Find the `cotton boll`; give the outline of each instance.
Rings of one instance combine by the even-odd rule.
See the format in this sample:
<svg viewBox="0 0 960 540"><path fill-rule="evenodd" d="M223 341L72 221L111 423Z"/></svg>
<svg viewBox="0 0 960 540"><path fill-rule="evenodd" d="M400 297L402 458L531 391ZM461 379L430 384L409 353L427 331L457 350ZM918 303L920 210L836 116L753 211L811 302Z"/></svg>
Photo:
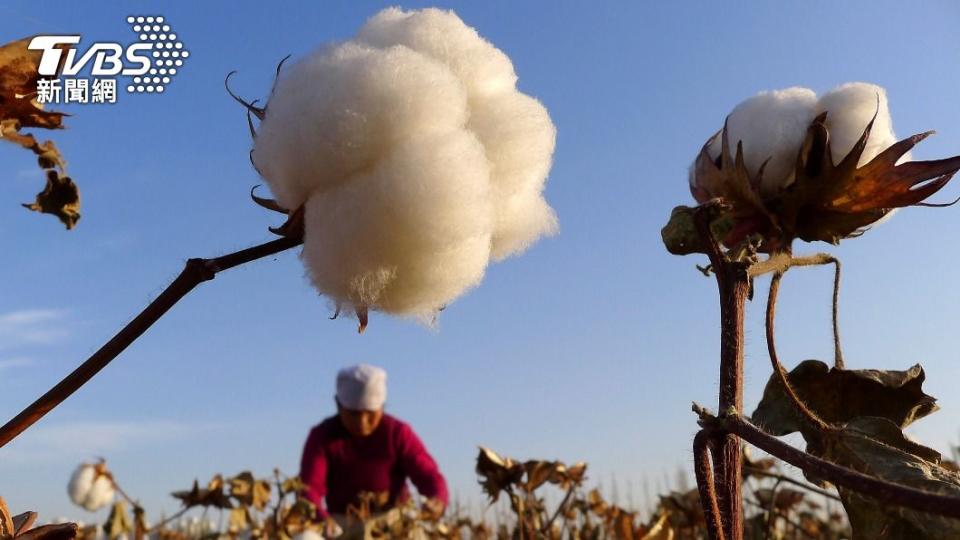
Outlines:
<svg viewBox="0 0 960 540"><path fill-rule="evenodd" d="M505 54L479 35L476 30L464 23L454 12L432 8L414 11L404 11L398 8L387 8L368 20L358 33L357 40L379 47L388 47L392 45L403 45L446 64L466 85L472 100L487 95L513 90L517 79L512 63Z"/></svg>
<svg viewBox="0 0 960 540"><path fill-rule="evenodd" d="M744 161L749 173L754 176L763 164L770 158L764 170L761 186L762 192L769 195L792 181L797 156L806 135L806 130L815 116L816 94L809 88L793 87L787 89L763 92L738 104L729 115L727 124L731 158L735 157L738 142L742 141ZM719 136L712 141L708 151L714 159L720 155L722 142Z"/></svg>
<svg viewBox="0 0 960 540"><path fill-rule="evenodd" d="M113 499L115 490L112 481L108 476L98 473L97 466L89 464L81 464L74 472L68 484L68 494L74 503L89 511L95 511L109 504Z"/></svg>
<svg viewBox="0 0 960 540"><path fill-rule="evenodd" d="M472 133L462 131L453 134L424 137L413 136L381 159L373 169L332 190L312 194L305 206L305 242L302 256L310 277L319 290L347 308L364 305L390 313L414 315L428 320L438 310L481 280L489 257L493 213L489 185L490 171L483 147Z"/></svg>
<svg viewBox="0 0 960 540"><path fill-rule="evenodd" d="M302 255L309 279L345 313L371 309L432 321L438 310L480 282L491 257L496 261L524 250L543 235L556 233L558 219L542 195L555 148L556 130L542 103L516 90L516 76L509 58L451 12L432 9L408 12L391 7L368 20L354 40L320 49L285 71L275 86L254 144L253 159L280 205L291 210L304 207L304 249Z"/></svg>
<svg viewBox="0 0 960 540"><path fill-rule="evenodd" d="M882 87L868 83L854 82L844 84L820 97L816 107L816 115L827 111L826 125L830 133L830 145L834 163L839 163L852 149L875 114L876 118L864 151L859 160L858 167L866 164L881 152L897 141L893 131L886 93ZM909 154L900 161L909 161Z"/></svg>
<svg viewBox="0 0 960 540"><path fill-rule="evenodd" d="M471 108L471 115L468 127L474 131L483 144L491 166L491 181L497 218L492 237L492 257L499 260L523 250L543 235L555 233L557 228L556 216L543 198L542 191L551 166L556 136L556 130L546 110L538 100L518 92L509 92L481 101Z"/></svg>
<svg viewBox="0 0 960 540"><path fill-rule="evenodd" d="M68 483L67 490L71 500L76 505L83 506L92 487L96 476L96 472L93 466L88 464L81 464L74 471Z"/></svg>
<svg viewBox="0 0 960 540"><path fill-rule="evenodd" d="M302 205L310 191L329 189L346 181L354 174L370 167L395 144L412 134L443 133L461 129L468 117L466 93L461 81L442 64L402 46L380 49L349 42L319 50L289 68L278 81L254 144L253 159L281 206L293 210Z"/></svg>

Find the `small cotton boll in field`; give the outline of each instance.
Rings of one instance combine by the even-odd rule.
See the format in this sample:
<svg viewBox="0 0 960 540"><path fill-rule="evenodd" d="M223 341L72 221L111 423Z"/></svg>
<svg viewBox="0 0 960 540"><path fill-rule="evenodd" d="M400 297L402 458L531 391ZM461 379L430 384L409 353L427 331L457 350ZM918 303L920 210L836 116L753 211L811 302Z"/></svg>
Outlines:
<svg viewBox="0 0 960 540"><path fill-rule="evenodd" d="M877 155L897 141L893 131L892 122L885 90L879 86L867 83L854 82L844 84L822 95L817 102L816 115L827 112L826 125L830 133L830 145L834 163L839 163L850 151L862 135L864 130L876 113L876 117L864 151L857 166L865 165ZM899 161L910 161L909 153Z"/></svg>
<svg viewBox="0 0 960 540"><path fill-rule="evenodd" d="M74 472L68 484L68 493L73 502L89 511L95 511L107 505L114 499L114 486L110 478L97 472L97 466L89 464L81 464Z"/></svg>
<svg viewBox="0 0 960 540"><path fill-rule="evenodd" d="M742 141L745 166L751 175L756 175L760 167L770 158L764 169L761 187L762 192L769 194L792 182L797 156L806 135L807 128L815 116L814 111L817 101L815 92L807 88L793 87L787 89L763 92L738 104L729 115L727 123L731 159L735 157L738 143ZM720 155L722 144L721 137L717 136L707 150L713 159Z"/></svg>
<svg viewBox="0 0 960 540"><path fill-rule="evenodd" d="M461 132L451 135L412 138L389 153L370 171L333 190L312 195L305 208L305 241L302 255L310 277L319 290L351 306L368 305L389 313L415 315L428 321L437 310L480 281L489 258L491 222L492 217L488 165L482 146L471 133Z"/></svg>
<svg viewBox="0 0 960 540"><path fill-rule="evenodd" d="M368 20L358 33L357 40L378 47L402 45L446 64L466 85L472 99L499 92L514 91L517 78L511 61L505 54L479 35L476 30L464 23L454 12L431 8L408 12L398 8L387 8Z"/></svg>
<svg viewBox="0 0 960 540"><path fill-rule="evenodd" d="M462 83L444 65L404 47L380 49L350 42L336 46L323 48L285 70L278 81L254 144L253 159L281 206L293 210L301 206L310 192L326 190L349 180L353 174L371 167L396 144L413 134L447 133L462 129L468 117L466 94Z"/></svg>

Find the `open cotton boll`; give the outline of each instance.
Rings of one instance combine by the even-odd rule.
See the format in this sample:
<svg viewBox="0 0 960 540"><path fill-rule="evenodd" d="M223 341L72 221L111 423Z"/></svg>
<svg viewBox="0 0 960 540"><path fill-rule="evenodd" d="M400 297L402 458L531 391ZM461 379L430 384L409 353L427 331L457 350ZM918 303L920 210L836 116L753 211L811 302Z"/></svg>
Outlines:
<svg viewBox="0 0 960 540"><path fill-rule="evenodd" d="M311 279L319 290L347 308L365 305L390 313L412 315L428 320L441 308L481 280L489 258L492 213L489 180L489 168L483 147L473 134L463 131L453 134L410 138L381 159L373 169L334 189L312 194L305 207L305 242L302 256Z"/></svg>
<svg viewBox="0 0 960 540"><path fill-rule="evenodd" d="M267 112L254 142L253 159L281 206L292 210L300 208L310 191L328 189L349 180L352 174L370 167L396 144L412 134L442 133L461 129L468 116L465 90L460 80L441 64L405 47L375 48L351 42L319 50L284 71L268 103Z"/></svg>
<svg viewBox="0 0 960 540"><path fill-rule="evenodd" d="M446 64L466 85L472 99L494 93L514 90L517 77L511 61L505 54L479 35L475 29L465 24L454 12L432 8L413 11L407 11L397 8L387 8L369 19L358 33L357 40L378 47L386 47L394 45L403 45Z"/></svg>
<svg viewBox="0 0 960 540"><path fill-rule="evenodd" d="M827 112L826 125L830 133L830 145L834 163L839 163L852 149L875 114L877 114L864 151L859 160L858 167L866 164L885 149L897 142L893 129L886 93L882 87L870 83L854 82L844 84L821 96L816 105L816 115ZM909 161L911 157L907 154L898 161Z"/></svg>
<svg viewBox="0 0 960 540"><path fill-rule="evenodd" d="M510 59L450 11L430 9L409 12L390 7L368 20L354 40L319 49L284 72L277 82L255 140L252 158L280 205L288 209L304 208L304 246L302 257L313 285L346 313L370 309L432 321L438 310L480 282L491 259L498 260L523 251L539 238L557 231L557 217L542 195L555 148L556 130L542 103L516 90L517 77Z"/></svg>
<svg viewBox="0 0 960 540"><path fill-rule="evenodd" d="M728 116L727 125L731 158L735 157L738 143L742 141L745 166L752 176L756 174L761 166L769 159L764 171L760 190L766 194L775 192L793 179L797 155L803 143L809 125L815 116L816 94L808 88L794 87L788 89L762 92L738 104ZM722 142L719 136L712 141L708 151L713 159L720 155Z"/></svg>
<svg viewBox="0 0 960 540"><path fill-rule="evenodd" d="M89 511L95 511L109 504L113 499L115 490L112 482L108 476L98 473L95 465L87 464L81 464L73 473L68 484L68 494L73 502Z"/></svg>

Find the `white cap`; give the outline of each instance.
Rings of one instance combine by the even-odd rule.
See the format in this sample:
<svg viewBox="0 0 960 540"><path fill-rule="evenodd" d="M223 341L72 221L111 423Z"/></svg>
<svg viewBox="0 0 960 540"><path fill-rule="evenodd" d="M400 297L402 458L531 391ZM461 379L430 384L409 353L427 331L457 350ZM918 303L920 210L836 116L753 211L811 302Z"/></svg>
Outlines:
<svg viewBox="0 0 960 540"><path fill-rule="evenodd" d="M336 397L342 407L354 410L377 410L384 406L386 398L386 382L387 376L385 371L378 367L366 364L361 364L340 369L336 382Z"/></svg>

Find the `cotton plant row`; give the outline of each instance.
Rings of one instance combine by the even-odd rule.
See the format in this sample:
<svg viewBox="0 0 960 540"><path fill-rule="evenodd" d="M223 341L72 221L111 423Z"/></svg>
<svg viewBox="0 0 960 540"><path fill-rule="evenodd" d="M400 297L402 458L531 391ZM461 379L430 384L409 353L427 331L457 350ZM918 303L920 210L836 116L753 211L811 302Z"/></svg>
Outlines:
<svg viewBox="0 0 960 540"><path fill-rule="evenodd" d="M716 276L721 302L720 390L718 414L694 404L701 428L693 442L699 497L710 539L744 539L741 438L801 469L810 481L835 487L853 526L853 538L889 537L943 540L960 537L960 474L943 464L940 454L904 436L902 428L937 410L935 399L923 392L924 372L918 364L904 371L848 370L843 357L838 324L840 261L828 253L799 256L793 254L794 241L838 243L861 235L901 207L950 205L926 202L960 170L960 156L932 161L914 161L909 151L932 131L896 140L885 90L869 83L847 83L819 96L813 90L797 87L761 93L738 104L727 117L721 130L707 140L689 170L689 186L697 207L677 206L662 233L665 246L674 255L707 254L711 264L700 271ZM776 300L783 275L794 266L835 265L833 304L834 366L810 359L788 372L778 358L774 337ZM762 401L749 419L743 412L743 346L745 301L754 296L755 278L771 273L765 321L767 346L773 371ZM775 438L799 431L808 445L804 453Z"/></svg>
<svg viewBox="0 0 960 540"><path fill-rule="evenodd" d="M346 526L363 528L368 538L420 538L440 540L525 538L551 540L582 538L630 540L701 539L705 532L704 513L697 502L697 490L662 493L646 520L638 509L630 509L604 499L599 490L586 488L588 464L538 459L516 460L481 446L474 468L481 488L493 504L501 497L509 501L510 514L492 524L488 520L467 518L454 504L443 517L421 512L415 500L390 508L387 493L361 493L348 508ZM112 503L111 513L103 524L84 525L82 521L57 526L76 526L78 540L321 540L324 527L310 503L298 497L303 485L297 477L288 477L275 470L272 478L257 478L248 471L229 477L216 474L205 485L195 481L191 487L171 495L183 504L180 511L152 526L146 520L144 510L124 496L134 507L131 512L120 502L108 501L101 507L87 502L99 478L115 478L103 462L79 465L67 488L73 502L91 512ZM849 536L849 524L831 508L837 497L784 474L772 459L755 459L743 454L744 474L750 487L746 496L751 505L746 521L750 539L773 538L788 540L812 537L837 540ZM564 495L558 504L546 504L544 491L552 487ZM188 516L187 511L203 511L202 516ZM120 491L113 479L114 492Z"/></svg>
<svg viewBox="0 0 960 540"><path fill-rule="evenodd" d="M336 314L356 315L362 333L372 310L433 325L440 311L480 283L490 263L521 254L542 237L557 233L558 218L544 197L545 183L551 168L557 131L543 103L518 89L518 76L509 57L451 11L432 9L406 11L390 7L374 15L347 41L325 45L277 72L277 79L264 108L248 107L261 120L249 157L277 200L253 196L254 200L289 216L275 240L212 259L189 258L183 271L147 308L68 377L0 429L0 448L12 440L92 378L191 290L224 270L301 246L307 279L331 302Z"/></svg>

